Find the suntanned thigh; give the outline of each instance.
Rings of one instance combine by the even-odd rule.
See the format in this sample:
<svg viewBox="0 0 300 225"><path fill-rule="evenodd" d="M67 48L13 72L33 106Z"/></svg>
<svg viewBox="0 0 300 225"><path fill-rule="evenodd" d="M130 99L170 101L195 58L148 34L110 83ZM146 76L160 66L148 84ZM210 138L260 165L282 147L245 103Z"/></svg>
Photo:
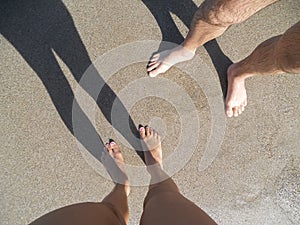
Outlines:
<svg viewBox="0 0 300 225"><path fill-rule="evenodd" d="M29 225L81 225L85 224L94 225L125 225L125 223L119 215L114 212L113 208L102 203L81 203L64 207L51 212L39 218Z"/></svg>
<svg viewBox="0 0 300 225"><path fill-rule="evenodd" d="M140 223L142 225L188 225L207 225L216 224L205 212L192 202L184 197L180 193L172 192L164 192L153 196L147 203L144 207L144 211Z"/></svg>

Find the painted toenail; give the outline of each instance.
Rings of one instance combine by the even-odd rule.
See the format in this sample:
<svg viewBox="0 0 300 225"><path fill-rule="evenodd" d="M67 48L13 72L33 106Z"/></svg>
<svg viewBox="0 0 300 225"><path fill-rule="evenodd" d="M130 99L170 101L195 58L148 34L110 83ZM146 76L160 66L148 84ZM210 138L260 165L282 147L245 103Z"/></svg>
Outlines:
<svg viewBox="0 0 300 225"><path fill-rule="evenodd" d="M111 144L109 145L113 145L117 144L113 141L109 143Z"/></svg>
<svg viewBox="0 0 300 225"><path fill-rule="evenodd" d="M140 132L141 130L141 132L145 130L144 127L140 127L139 130Z"/></svg>

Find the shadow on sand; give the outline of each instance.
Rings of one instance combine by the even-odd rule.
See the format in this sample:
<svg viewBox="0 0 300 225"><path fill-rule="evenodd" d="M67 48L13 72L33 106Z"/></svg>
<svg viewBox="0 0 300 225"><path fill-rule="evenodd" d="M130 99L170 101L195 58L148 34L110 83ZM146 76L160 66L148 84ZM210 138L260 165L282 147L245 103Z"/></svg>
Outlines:
<svg viewBox="0 0 300 225"><path fill-rule="evenodd" d="M21 1L13 0L7 1L1 4L0 23L0 32L17 50L36 73L44 84L54 105L61 118L71 133L75 136L72 122L72 109L73 99L78 112L77 116L80 120L81 129L88 131L88 137L82 131L76 137L85 148L95 157L100 160L101 154L98 153L102 150L104 145L95 128L74 99L74 94L68 82L55 57L54 51L67 66L78 83L86 70L92 64L91 60L75 26L72 17L61 0ZM113 103L118 98L116 94L105 82L98 73L95 67L91 69L95 73L89 74L92 81L93 79L93 88L90 84L82 87L91 97L94 89L103 86L99 95L94 99L108 122L112 124L111 111ZM114 123L114 128L119 131L134 149L141 149L140 142L133 138L131 133L120 125ZM132 120L125 107L121 104L120 111L128 115L131 131L135 137L138 137L137 127ZM143 159L143 151L136 151L142 159Z"/></svg>
<svg viewBox="0 0 300 225"><path fill-rule="evenodd" d="M20 1L14 0L3 0L0 6L0 32L15 48L36 73L45 86L56 109L64 123L74 136L72 121L72 105L78 103L74 99L74 94L66 78L55 57L54 51L68 67L78 83L86 70L92 64L91 60L74 24L72 17L61 0ZM179 44L184 40L170 14L171 12L177 15L184 23L188 28L191 22L192 16L198 7L190 0L185 0L181 1L171 0L160 1L143 0L143 2L155 17L163 35L163 41L173 42ZM79 114L83 130L88 130L89 137L81 136L75 136L87 150L99 160L99 151L102 151L104 145L95 128L78 105ZM228 57L222 52L216 40L212 40L204 46L209 54L212 60L220 79L224 93L226 93L226 71L228 66L232 63ZM108 122L112 124L111 117L111 111L113 102L118 98L109 85L105 84L98 97L94 99ZM113 127L120 132L135 149L141 149L140 143L134 138L122 127L115 123ZM59 210L67 210L71 207L74 207L82 213L95 204L93 203L81 203L72 206L68 206ZM128 115L131 132L138 138L136 126L132 120L125 107L120 110ZM92 74L95 84L100 86L105 82L94 67L95 73ZM83 89L92 96L92 88L84 85ZM143 159L143 152L136 151L138 155Z"/></svg>

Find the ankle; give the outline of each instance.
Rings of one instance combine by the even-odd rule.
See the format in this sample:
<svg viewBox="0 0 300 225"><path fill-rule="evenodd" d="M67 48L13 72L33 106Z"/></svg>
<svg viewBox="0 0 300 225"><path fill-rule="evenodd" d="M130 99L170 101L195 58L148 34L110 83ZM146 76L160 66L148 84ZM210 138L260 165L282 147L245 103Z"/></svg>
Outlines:
<svg viewBox="0 0 300 225"><path fill-rule="evenodd" d="M146 150L148 151L144 151L145 161L147 167L157 166L159 165L162 169L162 163L161 156L156 156L155 153L150 152L152 151Z"/></svg>
<svg viewBox="0 0 300 225"><path fill-rule="evenodd" d="M131 188L130 190L130 188L129 181L128 184L125 184L124 187L125 192L127 196L129 196Z"/></svg>
<svg viewBox="0 0 300 225"><path fill-rule="evenodd" d="M246 78L253 76L251 75L253 74L246 73L243 69L239 63L234 63L229 66L227 70L228 80L231 81L244 82Z"/></svg>
<svg viewBox="0 0 300 225"><path fill-rule="evenodd" d="M124 193L128 196L130 192L130 187L129 182L125 182L125 184L122 184L116 183L115 190L118 190L122 192L126 192Z"/></svg>
<svg viewBox="0 0 300 225"><path fill-rule="evenodd" d="M153 183L157 183L167 179L168 178L170 177L165 173L160 164L156 164L154 165L147 166L147 170L151 177L151 181L152 185Z"/></svg>
<svg viewBox="0 0 300 225"><path fill-rule="evenodd" d="M184 49L194 54L195 54L196 51L198 47L197 45L193 44L188 41L185 40L181 45L183 49Z"/></svg>
<svg viewBox="0 0 300 225"><path fill-rule="evenodd" d="M146 164L147 170L150 174L155 173L159 173L164 170L163 169L163 168L161 163L157 162L156 163L150 164Z"/></svg>

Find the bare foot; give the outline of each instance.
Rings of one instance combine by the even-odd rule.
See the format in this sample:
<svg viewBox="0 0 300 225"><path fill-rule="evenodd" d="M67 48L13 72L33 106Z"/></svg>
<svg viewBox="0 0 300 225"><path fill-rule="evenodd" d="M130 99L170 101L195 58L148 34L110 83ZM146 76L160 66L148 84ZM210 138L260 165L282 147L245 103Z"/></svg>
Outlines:
<svg viewBox="0 0 300 225"><path fill-rule="evenodd" d="M241 114L244 110L247 104L247 96L245 86L245 77L241 77L240 74L238 74L236 69L237 65L235 64L231 64L233 65L230 65L227 71L228 81L228 88L226 100L226 114L228 117L232 117L232 116L236 117Z"/></svg>
<svg viewBox="0 0 300 225"><path fill-rule="evenodd" d="M127 175L123 156L120 150L118 145L112 140L111 139L110 143L106 143L104 149L105 150L106 150L108 154L103 154L101 158L101 162L103 163L114 182L117 183L124 184L125 186L125 190L128 197L130 190L128 177Z"/></svg>
<svg viewBox="0 0 300 225"><path fill-rule="evenodd" d="M147 73L148 71L150 77L156 77L158 74L166 72L169 69L175 64L192 59L195 54L196 49L192 50L188 50L188 49L181 46L179 46L172 49L161 52L152 56L147 66Z"/></svg>
<svg viewBox="0 0 300 225"><path fill-rule="evenodd" d="M155 130L148 126L142 127L144 126L140 126L139 130L141 138L142 138L142 145L144 149L145 162L147 166L155 164L158 164L162 169L162 155L161 140L159 134Z"/></svg>

